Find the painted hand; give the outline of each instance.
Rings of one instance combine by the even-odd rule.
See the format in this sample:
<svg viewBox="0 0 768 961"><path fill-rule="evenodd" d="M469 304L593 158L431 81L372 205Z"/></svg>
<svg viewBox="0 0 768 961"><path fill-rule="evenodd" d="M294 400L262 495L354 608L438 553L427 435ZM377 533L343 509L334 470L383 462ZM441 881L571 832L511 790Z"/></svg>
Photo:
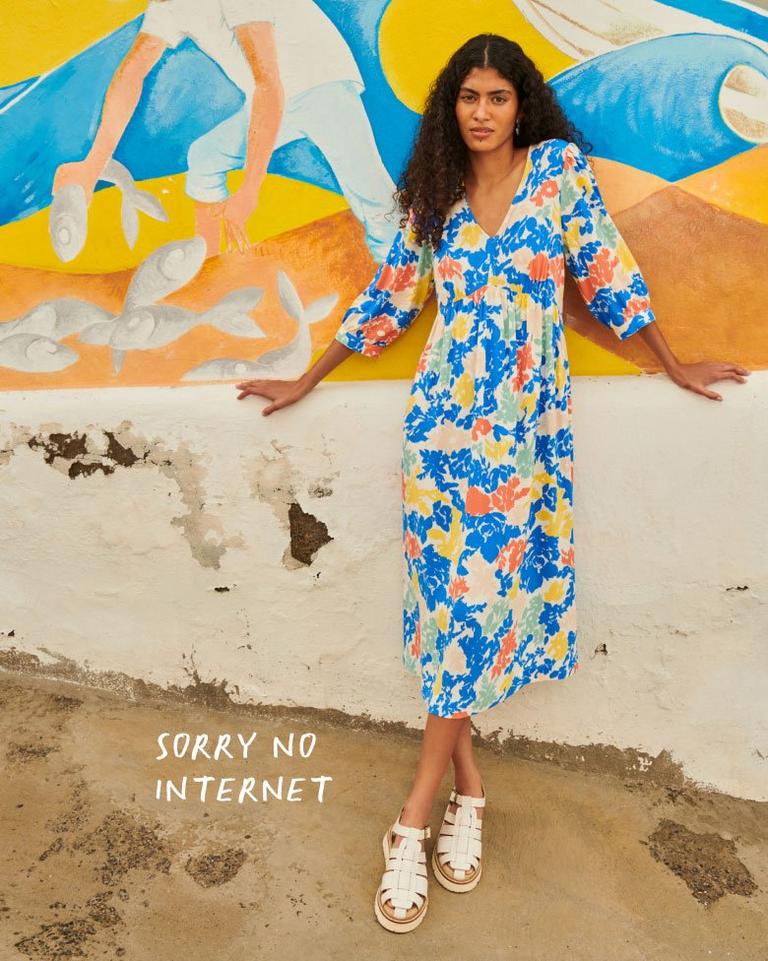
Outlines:
<svg viewBox="0 0 768 961"><path fill-rule="evenodd" d="M95 186L98 181L100 173L87 158L86 159L81 161L66 163L59 166L55 173L52 186L52 194L63 187L71 185L80 185L86 193L86 201L90 204Z"/></svg>
<svg viewBox="0 0 768 961"><path fill-rule="evenodd" d="M707 389L707 384L721 380L732 379L744 384L750 371L742 366L732 362L704 361L688 364L679 364L668 373L671 379L681 387L692 391L714 400L723 400L722 396L715 391Z"/></svg>
<svg viewBox="0 0 768 961"><path fill-rule="evenodd" d="M241 190L237 190L222 204L221 213L224 232L225 249L229 252L233 252L236 248L240 253L244 253L250 246L246 228L247 221L254 209L254 205L250 197Z"/></svg>

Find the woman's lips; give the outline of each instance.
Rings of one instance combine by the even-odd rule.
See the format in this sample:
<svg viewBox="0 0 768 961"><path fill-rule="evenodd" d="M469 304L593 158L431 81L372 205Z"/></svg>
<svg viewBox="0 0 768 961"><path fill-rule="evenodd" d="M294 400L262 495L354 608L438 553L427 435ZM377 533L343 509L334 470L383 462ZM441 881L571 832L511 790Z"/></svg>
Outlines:
<svg viewBox="0 0 768 961"><path fill-rule="evenodd" d="M484 139L491 135L493 131L488 128L470 128L470 132L471 132L473 136L479 139Z"/></svg>

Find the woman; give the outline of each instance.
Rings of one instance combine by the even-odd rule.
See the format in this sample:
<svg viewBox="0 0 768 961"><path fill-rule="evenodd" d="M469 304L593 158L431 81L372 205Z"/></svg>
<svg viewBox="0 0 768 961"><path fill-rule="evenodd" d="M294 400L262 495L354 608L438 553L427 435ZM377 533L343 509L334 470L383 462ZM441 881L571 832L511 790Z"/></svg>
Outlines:
<svg viewBox="0 0 768 961"><path fill-rule="evenodd" d="M431 859L435 879L450 891L466 893L477 885L482 873L481 838L485 790L472 748L470 716L493 708L527 683L570 676L577 668L572 510L571 386L562 319L564 260L593 315L623 340L638 332L676 384L712 399L723 399L705 385L724 378L745 382L748 370L732 362L679 363L659 331L638 266L607 212L579 139L538 69L515 42L488 33L468 40L452 57L431 87L413 150L396 196L405 216L385 262L345 314L333 345L299 381L249 381L238 384L239 399L252 394L271 398L265 416L301 398L352 351L375 357L412 323L434 287L440 308L417 368L405 416L402 473L405 581L403 661L418 676L428 713L419 761L409 796L383 840L385 870L375 900L375 917L389 931L406 932L421 924L428 905L425 841L434 798L450 759L456 779Z"/></svg>

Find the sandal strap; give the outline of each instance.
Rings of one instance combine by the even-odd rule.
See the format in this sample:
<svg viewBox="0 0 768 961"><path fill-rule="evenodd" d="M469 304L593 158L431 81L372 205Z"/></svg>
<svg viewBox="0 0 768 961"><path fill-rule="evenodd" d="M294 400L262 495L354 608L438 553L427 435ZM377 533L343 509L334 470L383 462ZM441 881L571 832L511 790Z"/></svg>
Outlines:
<svg viewBox="0 0 768 961"><path fill-rule="evenodd" d="M482 822L474 808L485 807L485 790L481 798L459 794L454 787L452 790L438 837L436 849L440 862L455 871L457 880L463 880L464 872L478 868L482 852L481 830ZM454 812L450 811L450 803L456 804L458 809Z"/></svg>
<svg viewBox="0 0 768 961"><path fill-rule="evenodd" d="M429 825L422 828L418 828L413 826L406 826L400 823L399 816L391 828L392 832L404 837L419 841L431 838L431 829Z"/></svg>
<svg viewBox="0 0 768 961"><path fill-rule="evenodd" d="M395 920L404 920L408 910L414 907L421 908L428 891L428 882L426 864L426 855L416 838L407 838L404 842L390 849L387 866L381 880L380 889L382 902L389 901L393 908Z"/></svg>
<svg viewBox="0 0 768 961"><path fill-rule="evenodd" d="M464 804L470 803L474 807L484 807L486 803L485 792L482 797L476 797L468 795L458 794L454 786L451 792L449 800L449 803Z"/></svg>

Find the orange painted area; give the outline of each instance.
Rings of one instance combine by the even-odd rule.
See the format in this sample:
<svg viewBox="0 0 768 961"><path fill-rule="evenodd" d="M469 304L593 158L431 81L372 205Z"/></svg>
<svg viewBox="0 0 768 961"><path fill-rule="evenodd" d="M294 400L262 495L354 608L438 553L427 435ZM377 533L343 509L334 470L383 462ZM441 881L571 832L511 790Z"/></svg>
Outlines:
<svg viewBox="0 0 768 961"><path fill-rule="evenodd" d="M696 196L729 212L768 224L768 145L760 145L735 156L723 163L677 182L677 186Z"/></svg>
<svg viewBox="0 0 768 961"><path fill-rule="evenodd" d="M238 338L206 326L196 327L172 343L156 349L127 351L120 374L113 372L111 348L81 344L76 334L62 341L80 354L80 361L59 372L30 374L0 368L0 389L39 389L56 387L180 385L182 374L205 360L226 357L254 360L265 352L289 343L296 331L296 324L283 309L276 292L277 271L285 270L306 306L318 297L338 292L339 304L327 319L311 327L313 346L327 345L335 334L344 309L372 277L376 267L364 243L362 226L350 212L343 212L256 245L247 252L222 255L206 262L196 278L164 302L202 312L236 288L259 285L266 293L252 316L268 336L258 339ZM97 275L79 275L0 265L0 288L3 292L3 312L8 320L21 315L44 299L75 297L89 301L113 313L120 313L133 270Z"/></svg>

